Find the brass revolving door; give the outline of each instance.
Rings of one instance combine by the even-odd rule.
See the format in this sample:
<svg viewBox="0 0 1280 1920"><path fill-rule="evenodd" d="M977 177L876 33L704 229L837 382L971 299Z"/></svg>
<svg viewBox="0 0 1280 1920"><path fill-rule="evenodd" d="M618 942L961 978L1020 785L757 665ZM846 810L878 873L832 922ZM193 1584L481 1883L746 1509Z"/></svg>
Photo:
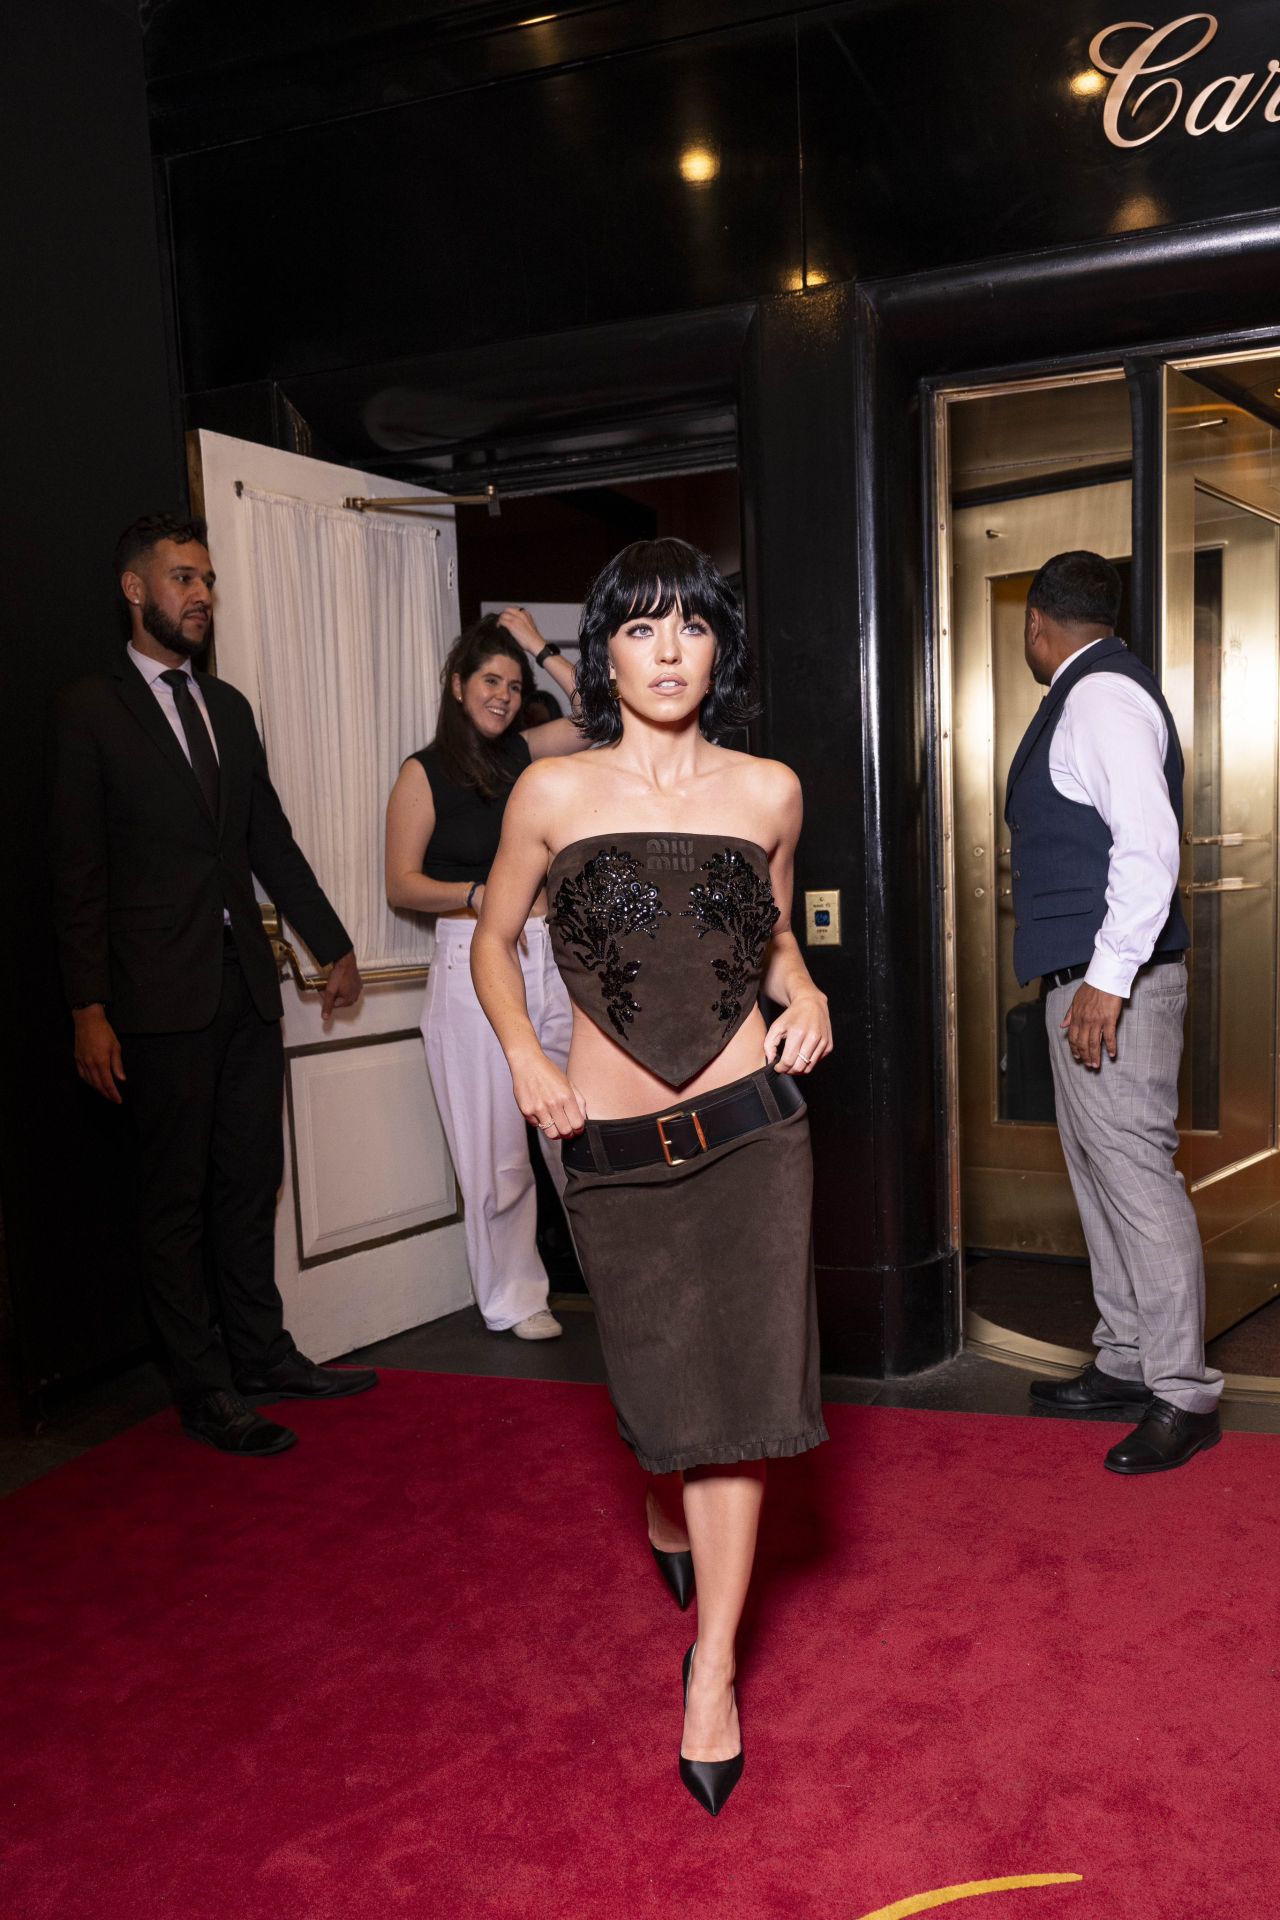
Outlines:
<svg viewBox="0 0 1280 1920"><path fill-rule="evenodd" d="M948 491L939 504L942 745L954 1228L975 1276L974 1255L997 1255L1047 1299L1057 1281L1031 1264L1053 1262L1076 1303L1070 1315L1027 1313L1003 1328L970 1311L969 1337L1039 1364L1088 1351L1090 1323L1084 1243L1055 1128L1047 1038L1036 984L1020 988L1012 972L1011 886L1003 798L1009 763L1042 695L1022 657L1023 604L1032 573L1052 553L1083 546L1109 556L1127 581L1132 539L1131 427L1127 387L1120 371L945 395L939 401L938 452ZM1277 748L1280 737L1280 435L1215 373L1169 367L1166 379L1161 682L1179 728L1187 764L1181 885L1192 941L1180 1111L1180 1165L1205 1241L1209 1338L1275 1297L1280 1285L1280 1142L1277 1135ZM1127 595L1117 629L1128 638Z"/></svg>

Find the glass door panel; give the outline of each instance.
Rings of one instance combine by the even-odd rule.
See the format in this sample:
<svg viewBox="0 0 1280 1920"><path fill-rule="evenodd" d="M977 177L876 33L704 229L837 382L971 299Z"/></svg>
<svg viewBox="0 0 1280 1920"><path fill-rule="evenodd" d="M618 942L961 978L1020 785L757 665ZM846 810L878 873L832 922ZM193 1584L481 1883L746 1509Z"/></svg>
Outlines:
<svg viewBox="0 0 1280 1920"><path fill-rule="evenodd" d="M1277 623L1277 524L1235 501L1196 486L1194 498L1194 720L1189 767L1185 904L1192 934L1188 1044L1190 1111L1189 1171L1193 1186L1276 1146L1276 989Z"/></svg>
<svg viewBox="0 0 1280 1920"><path fill-rule="evenodd" d="M1085 1247L1054 1120L1048 1052L1037 983L1020 987L1012 970L1013 923L1008 829L1003 818L1005 784L1017 746L1044 695L1024 661L1023 622L1026 593L1035 570L1054 552L1084 546L1104 553L1129 573L1131 483L1119 481L961 509L953 515L953 668L957 1061L960 1114L963 1229L968 1246L1079 1258Z"/></svg>
<svg viewBox="0 0 1280 1920"><path fill-rule="evenodd" d="M1188 956L1190 991L1180 1113L1183 1141L1179 1162L1195 1205L1205 1249L1210 1337L1275 1297L1280 1269L1280 1162L1277 1103L1277 760L1280 741L1280 463L1266 400L1250 404L1280 377L1280 360L1248 367L1215 366L1199 381L1193 369L1165 369L1165 442L1163 686L1179 728L1186 764L1182 898L1193 941Z"/></svg>

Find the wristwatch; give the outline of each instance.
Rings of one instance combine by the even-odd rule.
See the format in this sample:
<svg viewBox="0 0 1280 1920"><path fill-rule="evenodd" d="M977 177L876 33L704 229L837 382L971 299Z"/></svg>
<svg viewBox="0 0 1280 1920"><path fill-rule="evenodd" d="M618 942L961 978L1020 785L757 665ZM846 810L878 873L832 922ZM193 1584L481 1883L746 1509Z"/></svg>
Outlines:
<svg viewBox="0 0 1280 1920"><path fill-rule="evenodd" d="M555 642L547 642L535 656L535 664L541 667L550 655L561 656L561 650Z"/></svg>

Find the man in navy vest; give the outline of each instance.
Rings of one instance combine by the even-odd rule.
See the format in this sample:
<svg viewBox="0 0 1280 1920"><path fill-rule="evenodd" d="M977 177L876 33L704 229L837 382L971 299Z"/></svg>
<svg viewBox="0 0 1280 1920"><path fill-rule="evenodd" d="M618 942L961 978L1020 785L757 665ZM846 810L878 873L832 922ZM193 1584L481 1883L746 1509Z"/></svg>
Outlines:
<svg viewBox="0 0 1280 1920"><path fill-rule="evenodd" d="M1116 569L1099 554L1075 550L1052 557L1036 574L1028 594L1023 640L1027 662L1036 681L1049 689L1011 764L1005 813L1011 832L1015 971L1020 984L1041 978L1061 1140L1087 1243L1097 1308L1097 1359L1077 1379L1032 1382L1033 1403L1057 1412L1131 1411L1140 1424L1106 1455L1105 1466L1125 1475L1169 1470L1218 1441L1222 1376L1204 1363L1204 1260L1194 1211L1173 1161L1187 983L1183 953L1190 939L1177 897L1184 764L1174 722L1154 677L1114 634L1122 588Z"/></svg>

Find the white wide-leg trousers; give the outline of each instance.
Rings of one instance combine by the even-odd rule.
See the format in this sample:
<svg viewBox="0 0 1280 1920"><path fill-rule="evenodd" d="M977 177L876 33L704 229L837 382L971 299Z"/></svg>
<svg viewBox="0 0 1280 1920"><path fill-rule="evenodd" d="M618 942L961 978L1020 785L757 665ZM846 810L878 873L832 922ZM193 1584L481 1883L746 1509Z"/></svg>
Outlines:
<svg viewBox="0 0 1280 1920"><path fill-rule="evenodd" d="M505 1056L475 994L470 972L470 946L476 923L472 918L442 918L437 923L435 956L428 980L421 1025L431 1082L464 1202L466 1247L475 1296L486 1325L493 1331L507 1330L547 1305L548 1278L536 1248L536 1191L524 1120L515 1102ZM520 956L530 1018L543 1050L561 1068L567 1063L572 1024L571 1004L555 964L545 920L535 917L526 923ZM539 1136L546 1163L560 1193L565 1183L558 1144Z"/></svg>

